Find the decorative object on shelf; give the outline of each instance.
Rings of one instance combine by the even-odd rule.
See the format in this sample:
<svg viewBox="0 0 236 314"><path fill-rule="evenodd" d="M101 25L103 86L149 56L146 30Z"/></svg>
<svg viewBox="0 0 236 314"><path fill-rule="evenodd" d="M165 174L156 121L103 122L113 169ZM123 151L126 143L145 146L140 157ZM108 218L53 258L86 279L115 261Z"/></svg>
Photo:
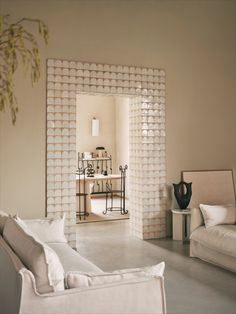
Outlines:
<svg viewBox="0 0 236 314"><path fill-rule="evenodd" d="M92 120L92 136L99 136L99 121L98 119L94 117Z"/></svg>
<svg viewBox="0 0 236 314"><path fill-rule="evenodd" d="M91 152L83 152L82 154L83 158L88 159L92 158L92 156Z"/></svg>
<svg viewBox="0 0 236 314"><path fill-rule="evenodd" d="M87 167L86 173L88 177L94 177L95 170L94 169L92 164L90 162Z"/></svg>
<svg viewBox="0 0 236 314"><path fill-rule="evenodd" d="M103 147L96 147L97 157L103 157L103 153L105 152L105 148Z"/></svg>
<svg viewBox="0 0 236 314"><path fill-rule="evenodd" d="M4 109L8 106L11 112L12 123L15 124L16 120L16 115L18 111L17 101L14 92L14 75L20 63L22 63L26 72L30 67L31 73L31 79L32 83L36 83L39 79L40 75L40 66L39 49L36 36L29 32L25 24L27 23L31 24L34 23L38 28L38 32L43 38L46 45L48 41L48 28L40 19L23 18L13 23L9 22L9 15L0 15L0 66L1 70L0 77L0 84L1 88L0 93L0 112L6 110Z"/></svg>
<svg viewBox="0 0 236 314"><path fill-rule="evenodd" d="M174 190L174 194L176 198L176 200L181 210L182 209L186 209L189 204L192 194L192 182L188 183L184 181L181 181L177 184L173 183Z"/></svg>

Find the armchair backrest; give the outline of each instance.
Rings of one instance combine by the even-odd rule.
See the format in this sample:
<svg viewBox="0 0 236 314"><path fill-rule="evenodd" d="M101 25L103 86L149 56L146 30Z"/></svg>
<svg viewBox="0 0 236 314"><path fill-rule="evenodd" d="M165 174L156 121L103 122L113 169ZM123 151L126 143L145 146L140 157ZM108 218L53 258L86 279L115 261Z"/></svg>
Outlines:
<svg viewBox="0 0 236 314"><path fill-rule="evenodd" d="M200 210L201 209L197 207L195 208L191 208L191 212L190 229L190 234L196 229L201 226L204 225L204 222L202 214Z"/></svg>

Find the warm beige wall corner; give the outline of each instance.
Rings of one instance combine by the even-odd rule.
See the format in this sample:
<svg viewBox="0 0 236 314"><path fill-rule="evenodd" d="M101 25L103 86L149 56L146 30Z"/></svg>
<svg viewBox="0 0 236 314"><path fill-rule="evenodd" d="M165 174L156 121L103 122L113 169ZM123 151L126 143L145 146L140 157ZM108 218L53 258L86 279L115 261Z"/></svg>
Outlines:
<svg viewBox="0 0 236 314"><path fill-rule="evenodd" d="M96 153L96 147L100 146L105 147L107 154L112 156L113 167L115 167L116 161L116 152L115 139L116 135L115 124L115 102L113 96L87 95L78 94L77 99L77 105L76 118L77 122L76 141L76 148L77 152L92 152ZM93 117L96 117L99 121L99 136L92 136L91 127L91 122Z"/></svg>
<svg viewBox="0 0 236 314"><path fill-rule="evenodd" d="M20 108L16 127L11 126L6 114L0 113L0 208L19 209L20 214L25 217L43 216L45 208L45 99L46 92L45 71L45 58L60 58L85 61L157 67L165 68L167 75L166 85L167 183L180 180L180 171L184 169L204 169L233 168L236 174L236 91L235 87L236 79L236 1L154 1L150 0L124 1L87 1L49 0L45 1L27 0L0 0L0 10L17 18L24 16L42 18L50 28L50 41L48 47L43 47L42 54L43 64L41 81L33 90L20 74L15 82Z"/></svg>

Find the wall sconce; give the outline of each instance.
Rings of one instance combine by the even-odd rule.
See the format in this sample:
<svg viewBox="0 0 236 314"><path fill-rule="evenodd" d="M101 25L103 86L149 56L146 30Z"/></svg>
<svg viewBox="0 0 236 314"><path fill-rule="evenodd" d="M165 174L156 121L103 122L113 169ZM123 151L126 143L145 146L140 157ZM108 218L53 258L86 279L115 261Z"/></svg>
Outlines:
<svg viewBox="0 0 236 314"><path fill-rule="evenodd" d="M92 136L99 136L99 120L97 118L93 118L92 121Z"/></svg>

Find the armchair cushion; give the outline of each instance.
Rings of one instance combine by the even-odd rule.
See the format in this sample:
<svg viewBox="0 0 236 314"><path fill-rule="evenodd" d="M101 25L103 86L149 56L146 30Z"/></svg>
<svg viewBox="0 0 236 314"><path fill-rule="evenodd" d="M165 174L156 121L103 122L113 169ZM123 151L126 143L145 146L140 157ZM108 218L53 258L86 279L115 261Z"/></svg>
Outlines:
<svg viewBox="0 0 236 314"><path fill-rule="evenodd" d="M217 225L228 224L235 224L236 222L236 206L234 205L210 205L200 204L199 206L203 216L206 228L212 227Z"/></svg>
<svg viewBox="0 0 236 314"><path fill-rule="evenodd" d="M84 287L95 286L120 282L130 281L135 282L141 279L150 279L150 277L158 277L163 276L165 266L164 262L161 263L154 266L141 268L131 269L120 270L109 273L93 274L84 273L75 271L67 273L65 279L67 289L68 288L80 288Z"/></svg>
<svg viewBox="0 0 236 314"><path fill-rule="evenodd" d="M66 236L65 238L64 232L65 216L64 214L62 218L44 219L39 219L23 220L23 221L27 226L40 241L47 243L67 243Z"/></svg>
<svg viewBox="0 0 236 314"><path fill-rule="evenodd" d="M62 265L57 255L54 250L44 243L39 240L19 218L16 220L13 218L9 217L6 222L3 232L3 237L8 243L18 256L26 267L34 274L36 283L37 291L40 293L44 293L56 291L64 290L64 270Z"/></svg>
<svg viewBox="0 0 236 314"><path fill-rule="evenodd" d="M65 273L69 272L70 271L77 271L89 273L102 273L102 270L97 266L82 256L75 250L71 248L68 244L64 243L49 243L48 245L55 251L59 258L63 266Z"/></svg>

